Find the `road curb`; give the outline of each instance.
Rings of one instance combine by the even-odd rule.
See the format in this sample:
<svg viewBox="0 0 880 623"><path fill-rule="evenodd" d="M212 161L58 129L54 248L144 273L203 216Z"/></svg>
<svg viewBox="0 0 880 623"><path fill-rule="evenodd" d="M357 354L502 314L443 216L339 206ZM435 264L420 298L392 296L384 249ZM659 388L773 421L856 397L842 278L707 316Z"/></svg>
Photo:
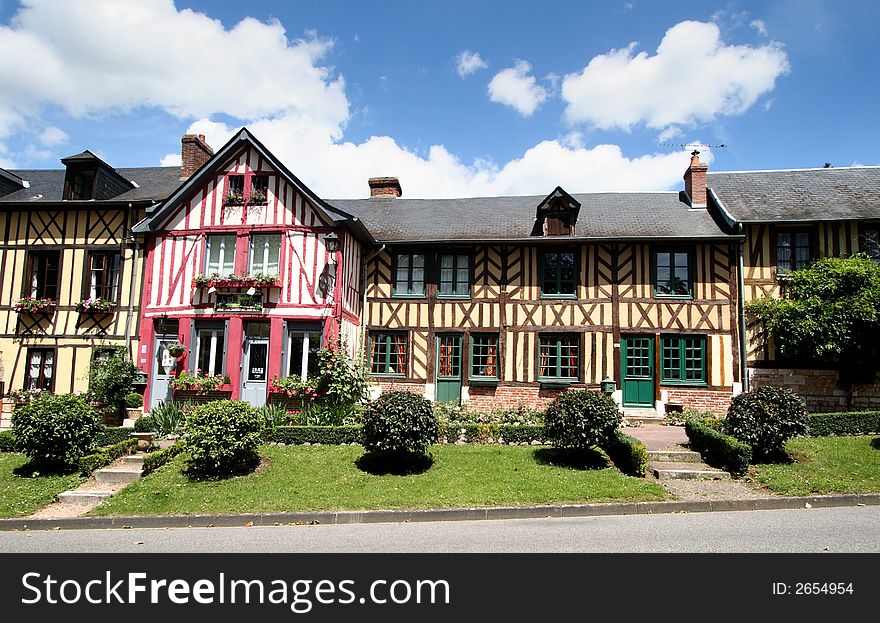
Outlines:
<svg viewBox="0 0 880 623"><path fill-rule="evenodd" d="M167 515L145 516L89 517L61 519L0 519L0 531L67 530L100 529L210 527L301 525L334 525L450 521L576 517L767 510L841 507L864 505L880 505L880 494L846 494L826 496L782 497L710 501L675 501L514 507L460 508L444 509L301 512L219 515Z"/></svg>

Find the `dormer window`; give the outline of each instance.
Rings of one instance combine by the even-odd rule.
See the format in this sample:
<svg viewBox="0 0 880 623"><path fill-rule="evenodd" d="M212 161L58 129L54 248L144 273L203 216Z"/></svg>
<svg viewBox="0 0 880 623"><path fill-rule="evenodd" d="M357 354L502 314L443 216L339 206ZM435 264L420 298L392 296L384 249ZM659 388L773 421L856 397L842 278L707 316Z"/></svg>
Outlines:
<svg viewBox="0 0 880 623"><path fill-rule="evenodd" d="M535 224L531 235L544 237L557 236L573 236L575 232L575 226L581 204L559 186L537 206Z"/></svg>
<svg viewBox="0 0 880 623"><path fill-rule="evenodd" d="M249 174L245 175L236 174L227 176L227 189L225 203L227 205L263 205L267 203L268 197L268 185L269 175L263 175Z"/></svg>
<svg viewBox="0 0 880 623"><path fill-rule="evenodd" d="M73 173L69 187L70 195L67 199L76 200L89 200L94 198L94 185L96 174L96 170L86 170Z"/></svg>
<svg viewBox="0 0 880 623"><path fill-rule="evenodd" d="M87 150L79 154L60 160L66 166L66 171L62 196L64 200L77 200L82 201L111 199L131 190L134 186L111 167L89 151Z"/></svg>

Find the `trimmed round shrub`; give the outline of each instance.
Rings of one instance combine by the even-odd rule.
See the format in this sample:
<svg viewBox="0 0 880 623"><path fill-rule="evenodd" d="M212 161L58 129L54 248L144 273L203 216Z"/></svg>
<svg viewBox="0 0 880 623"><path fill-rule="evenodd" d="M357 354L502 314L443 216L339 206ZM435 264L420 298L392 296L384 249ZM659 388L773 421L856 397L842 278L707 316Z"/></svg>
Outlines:
<svg viewBox="0 0 880 623"><path fill-rule="evenodd" d="M754 458L775 458L784 455L784 446L786 441L794 437L806 434L808 429L807 411L803 400L789 389L782 389L766 386L733 397L724 424L723 432L751 446Z"/></svg>
<svg viewBox="0 0 880 623"><path fill-rule="evenodd" d="M42 393L13 412L12 421L16 447L26 455L43 470L63 472L74 469L81 458L93 450L95 440L101 428L98 416L93 408L79 395Z"/></svg>
<svg viewBox="0 0 880 623"><path fill-rule="evenodd" d="M438 440L439 426L430 401L414 393L403 391L394 391L383 394L376 400L365 407L361 432L362 442L367 451L394 454L425 454L429 446Z"/></svg>
<svg viewBox="0 0 880 623"><path fill-rule="evenodd" d="M134 421L134 432L157 432L157 426L153 417L149 415L144 415Z"/></svg>
<svg viewBox="0 0 880 623"><path fill-rule="evenodd" d="M611 440L623 420L618 406L612 398L598 392L585 390L569 390L560 394L547 408L544 414L544 424L545 438L557 447L575 450L584 450L605 445Z"/></svg>
<svg viewBox="0 0 880 623"><path fill-rule="evenodd" d="M142 407L144 403L143 395L135 392L131 392L125 396L125 401L126 407L131 408L135 408Z"/></svg>
<svg viewBox="0 0 880 623"><path fill-rule="evenodd" d="M260 423L256 409L245 401L220 400L200 405L189 412L185 424L183 440L185 450L191 454L186 468L189 475L196 478L222 478L251 471L259 464Z"/></svg>

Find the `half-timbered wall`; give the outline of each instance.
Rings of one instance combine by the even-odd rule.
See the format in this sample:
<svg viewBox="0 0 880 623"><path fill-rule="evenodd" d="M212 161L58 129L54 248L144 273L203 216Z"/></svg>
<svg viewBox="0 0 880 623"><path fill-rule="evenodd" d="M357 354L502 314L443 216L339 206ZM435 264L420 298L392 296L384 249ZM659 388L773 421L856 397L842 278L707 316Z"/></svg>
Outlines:
<svg viewBox="0 0 880 623"><path fill-rule="evenodd" d="M620 381L619 347L622 333L664 335L680 333L706 335L708 348L708 385L701 392L722 395L721 402L728 401L734 384L740 382L736 350L736 248L726 243L693 244L693 300L665 300L654 297L651 244L593 243L577 247L579 274L576 299L541 298L540 255L542 247L527 245L483 245L461 249L471 253L473 268L471 298L461 300L439 299L430 266L439 249L409 249L402 247L385 251L368 264L366 322L368 330L405 330L408 338L408 367L405 378L376 378L381 387L424 385L426 395L431 395L435 374L437 333L461 333L498 332L502 372L498 389L472 387L462 395L478 401L487 395L486 404L515 406L520 401L540 403L552 398L556 391L537 388L538 335L557 332L579 334L580 369L577 386L597 387L606 376ZM416 298L396 297L392 291L393 254L399 251L426 253L428 265L425 297ZM665 397L667 388L657 384L658 401ZM469 353L464 348L462 368L467 371ZM686 388L668 388L679 397ZM452 253L452 246L442 249Z"/></svg>
<svg viewBox="0 0 880 623"><path fill-rule="evenodd" d="M104 206L99 203L46 207L36 204L27 211L0 211L0 228L3 238L0 248L0 377L7 391L24 388L28 348L54 348L54 391L59 392L78 392L87 390L88 371L94 350L101 347L130 346L133 354L138 348L140 283L143 272L143 253L139 252L138 261L134 262L135 250L127 243L129 228L143 216L143 210L129 211L128 206ZM60 259L56 307L52 313L34 315L14 312L12 307L19 298L30 295L26 274L29 252L59 251ZM118 251L121 255L118 283L118 294L114 312L106 315L93 315L76 312L76 305L88 297L86 291L90 251ZM130 344L125 343L127 331L131 337Z"/></svg>

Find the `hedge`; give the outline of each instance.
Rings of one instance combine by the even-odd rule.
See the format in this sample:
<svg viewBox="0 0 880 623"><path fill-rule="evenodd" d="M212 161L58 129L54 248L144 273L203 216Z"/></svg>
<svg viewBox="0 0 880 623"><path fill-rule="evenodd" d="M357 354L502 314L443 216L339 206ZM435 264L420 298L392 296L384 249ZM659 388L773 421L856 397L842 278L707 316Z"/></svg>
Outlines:
<svg viewBox="0 0 880 623"><path fill-rule="evenodd" d="M105 466L119 458L135 451L137 447L137 440L132 438L128 438L96 452L82 457L79 461L78 468L82 476L89 476L96 470Z"/></svg>
<svg viewBox="0 0 880 623"><path fill-rule="evenodd" d="M148 453L144 457L142 471L142 475L146 475L154 471L169 461L169 460L183 451L184 447L182 443L177 443L164 449Z"/></svg>
<svg viewBox="0 0 880 623"><path fill-rule="evenodd" d="M645 477L647 473L648 451L645 445L640 441L622 432L618 429L607 444L603 448L618 469L628 475L639 477Z"/></svg>
<svg viewBox="0 0 880 623"><path fill-rule="evenodd" d="M442 423L440 427L439 442L454 443L463 437L466 443L488 443L490 439L496 444L500 438L504 443L524 443L529 444L534 441L544 442L544 427L540 425L492 424L477 424L473 423L459 424Z"/></svg>
<svg viewBox="0 0 880 623"><path fill-rule="evenodd" d="M685 424L686 433L690 441L690 447L701 454L702 460L711 466L723 469L735 476L741 476L746 474L752 457L751 447L695 419L688 419Z"/></svg>
<svg viewBox="0 0 880 623"><path fill-rule="evenodd" d="M865 411L860 412L823 413L808 415L808 436L851 435L876 434L880 432L880 411Z"/></svg>
<svg viewBox="0 0 880 623"><path fill-rule="evenodd" d="M102 426L96 437L95 442L98 447L112 445L131 438L131 434L134 430L130 428L120 427Z"/></svg>
<svg viewBox="0 0 880 623"><path fill-rule="evenodd" d="M262 434L264 442L273 442L291 445L301 445L307 443L313 444L332 445L356 443L360 442L361 425L348 425L344 426L281 426L266 430Z"/></svg>
<svg viewBox="0 0 880 623"><path fill-rule="evenodd" d="M0 432L0 452L16 452L15 441L11 431L8 430Z"/></svg>

